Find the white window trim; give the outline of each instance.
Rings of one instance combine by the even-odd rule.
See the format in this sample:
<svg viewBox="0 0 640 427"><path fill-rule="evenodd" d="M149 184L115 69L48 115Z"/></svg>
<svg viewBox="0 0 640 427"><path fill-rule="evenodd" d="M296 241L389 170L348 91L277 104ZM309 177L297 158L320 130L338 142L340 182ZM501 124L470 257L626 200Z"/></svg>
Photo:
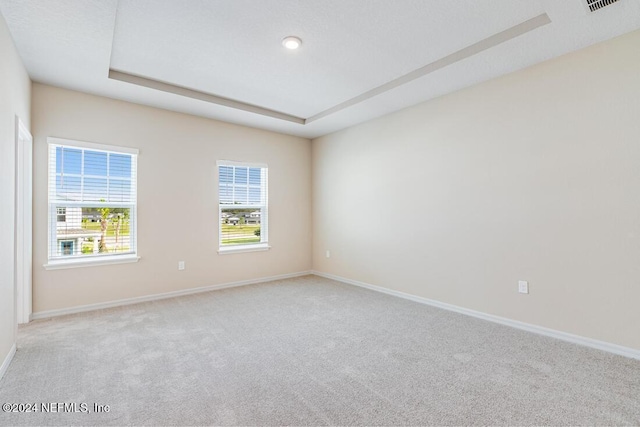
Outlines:
<svg viewBox="0 0 640 427"><path fill-rule="evenodd" d="M267 251L271 249L271 246L267 243L259 243L261 244L242 245L224 246L219 248L218 253L221 255L237 253L250 252Z"/></svg>
<svg viewBox="0 0 640 427"><path fill-rule="evenodd" d="M51 206L50 197L49 193L47 202L49 206L48 237L47 255L48 261L42 266L47 270L74 268L101 265L131 263L139 261L137 235L137 189L138 178L137 175L137 158L135 158L136 181L135 194L135 202L131 215L134 220L131 226L132 242L133 251L129 253L109 255L101 255L80 257L50 258L50 249L51 239L56 239L55 230L57 219L57 213L55 208ZM48 156L51 156L51 145L60 145L106 152L122 154L139 155L139 150L135 148L94 143L55 137L47 137ZM47 157L48 171L47 192L49 192L50 181L53 174L55 180L55 170L51 171L51 159ZM104 206L115 205L119 205L119 203L108 203Z"/></svg>
<svg viewBox="0 0 640 427"><path fill-rule="evenodd" d="M134 254L123 254L125 255L93 256L87 256L83 258L68 258L56 260L51 260L42 266L47 270L52 270L76 268L93 266L115 264L134 263L139 261L140 257Z"/></svg>
<svg viewBox="0 0 640 427"><path fill-rule="evenodd" d="M120 153L124 154L139 155L139 150L135 148L119 146L108 145L88 142L66 139L54 137L48 137L47 140L48 144L70 146L79 148Z"/></svg>
<svg viewBox="0 0 640 427"><path fill-rule="evenodd" d="M217 218L218 226L218 254L221 255L236 253L267 251L271 249L268 236L269 228L269 217L268 208L269 204L268 189L268 166L266 163L252 162L244 162L225 160L217 160L216 165L217 191L218 190L217 200L218 210ZM266 209L266 223L261 221L262 226L261 238L266 235L266 241L256 244L232 245L222 246L222 229L221 212L224 206L220 204L219 183L219 172L220 166L232 166L254 168L262 168L267 170L267 179L266 184L267 190L265 207ZM246 208L254 208L254 205L233 205L229 207Z"/></svg>
<svg viewBox="0 0 640 427"><path fill-rule="evenodd" d="M216 162L216 166L230 166L245 167L260 168L264 168L268 169L268 165L266 163L250 162L244 162L224 160L219 160Z"/></svg>

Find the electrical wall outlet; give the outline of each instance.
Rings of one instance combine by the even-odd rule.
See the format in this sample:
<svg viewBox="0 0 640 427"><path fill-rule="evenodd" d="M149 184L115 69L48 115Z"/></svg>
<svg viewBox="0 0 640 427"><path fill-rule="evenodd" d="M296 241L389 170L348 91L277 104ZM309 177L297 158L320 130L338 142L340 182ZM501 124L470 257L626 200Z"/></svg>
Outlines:
<svg viewBox="0 0 640 427"><path fill-rule="evenodd" d="M185 270L185 262L183 261L179 261L178 264L178 270Z"/></svg>
<svg viewBox="0 0 640 427"><path fill-rule="evenodd" d="M326 250L326 258L330 258L331 255L329 250Z"/></svg>
<svg viewBox="0 0 640 427"><path fill-rule="evenodd" d="M528 282L526 281L521 281L518 281L518 289L519 293L526 294L530 293L529 292Z"/></svg>

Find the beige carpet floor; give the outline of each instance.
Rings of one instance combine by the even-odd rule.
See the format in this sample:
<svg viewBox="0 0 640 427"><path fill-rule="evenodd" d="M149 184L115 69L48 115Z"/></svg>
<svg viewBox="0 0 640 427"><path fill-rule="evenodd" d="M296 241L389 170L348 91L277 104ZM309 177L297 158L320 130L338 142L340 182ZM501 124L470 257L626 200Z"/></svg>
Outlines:
<svg viewBox="0 0 640 427"><path fill-rule="evenodd" d="M0 386L0 403L75 403L79 412L0 413L1 425L640 425L640 362L320 278L311 276L212 292L34 322L19 330L19 349ZM93 413L94 404L109 405L109 413Z"/></svg>

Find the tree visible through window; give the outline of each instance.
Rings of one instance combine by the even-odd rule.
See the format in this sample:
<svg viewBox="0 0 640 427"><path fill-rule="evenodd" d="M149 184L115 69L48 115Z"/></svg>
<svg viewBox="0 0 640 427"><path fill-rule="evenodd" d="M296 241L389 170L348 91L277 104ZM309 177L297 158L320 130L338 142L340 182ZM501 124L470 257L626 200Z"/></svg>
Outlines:
<svg viewBox="0 0 640 427"><path fill-rule="evenodd" d="M49 247L49 260L76 257L104 256L136 253L136 196L137 150L49 138L49 216L50 220Z"/></svg>
<svg viewBox="0 0 640 427"><path fill-rule="evenodd" d="M266 245L268 241L267 182L267 166L259 164L248 164L235 162L219 161L218 166L219 190L219 200L220 248L244 245Z"/></svg>

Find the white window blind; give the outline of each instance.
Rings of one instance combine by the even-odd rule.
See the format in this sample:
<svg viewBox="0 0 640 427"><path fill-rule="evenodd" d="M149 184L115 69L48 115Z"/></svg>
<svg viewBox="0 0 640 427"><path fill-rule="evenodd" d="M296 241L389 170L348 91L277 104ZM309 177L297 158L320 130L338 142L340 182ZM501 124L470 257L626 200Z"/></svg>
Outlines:
<svg viewBox="0 0 640 427"><path fill-rule="evenodd" d="M218 161L219 192L219 213L220 235L219 245L220 249L253 245L266 245L268 241L268 169L266 164L253 164L225 161Z"/></svg>
<svg viewBox="0 0 640 427"><path fill-rule="evenodd" d="M137 150L54 138L49 138L49 174L48 193L49 215L49 233L48 252L50 261L129 254L136 254L136 230Z"/></svg>

